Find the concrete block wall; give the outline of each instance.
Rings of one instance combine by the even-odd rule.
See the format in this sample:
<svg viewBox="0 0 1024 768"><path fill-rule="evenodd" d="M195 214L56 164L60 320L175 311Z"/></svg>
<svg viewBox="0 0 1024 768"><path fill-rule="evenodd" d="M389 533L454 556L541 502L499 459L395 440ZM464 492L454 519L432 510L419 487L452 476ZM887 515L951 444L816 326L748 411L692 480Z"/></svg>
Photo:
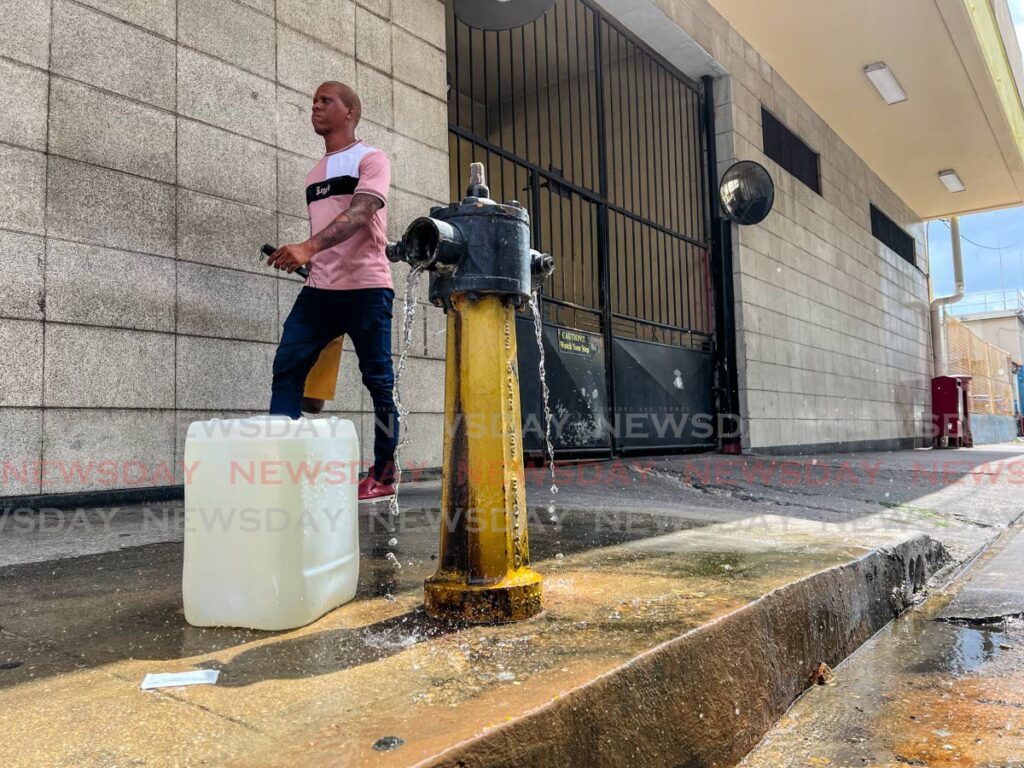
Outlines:
<svg viewBox="0 0 1024 768"><path fill-rule="evenodd" d="M0 452L0 497L179 483L184 431L192 420L262 412L269 403L270 369L281 326L301 283L266 269L256 260L260 244L298 241L307 237L303 177L323 151L308 123L313 88L324 79L346 80L360 91L366 109L360 137L390 153L394 166L389 233L396 238L411 219L448 200L444 4L437 0L21 0L4 3L0 21L0 94L6 107L0 123ZM439 466L443 377L444 326L437 309L420 307L414 326L406 399L416 413L409 420L407 461ZM356 420L366 456L372 455L372 418L349 345L334 411ZM406 272L396 268L396 353ZM418 304L426 300L425 283L413 296Z"/></svg>
<svg viewBox="0 0 1024 768"><path fill-rule="evenodd" d="M921 444L929 429L931 363L927 244L922 221L813 110L707 0L656 0L656 4L728 72L716 84L717 149L721 173L736 160L751 159L766 165L778 186L775 209L762 225L733 229L740 402L746 448L773 450L816 445L843 449ZM761 126L762 104L821 156L821 196L763 155ZM871 236L869 205L873 203L917 239L917 267L908 263Z"/></svg>

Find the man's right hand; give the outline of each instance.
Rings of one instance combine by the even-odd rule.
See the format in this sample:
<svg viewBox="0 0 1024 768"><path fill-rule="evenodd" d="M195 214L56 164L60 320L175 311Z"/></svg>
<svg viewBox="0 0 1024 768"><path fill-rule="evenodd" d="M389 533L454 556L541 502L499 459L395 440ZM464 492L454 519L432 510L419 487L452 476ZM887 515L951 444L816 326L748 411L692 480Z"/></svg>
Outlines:
<svg viewBox="0 0 1024 768"><path fill-rule="evenodd" d="M308 240L301 243L282 246L269 257L268 264L274 268L292 273L300 267L308 265L315 253L313 244Z"/></svg>

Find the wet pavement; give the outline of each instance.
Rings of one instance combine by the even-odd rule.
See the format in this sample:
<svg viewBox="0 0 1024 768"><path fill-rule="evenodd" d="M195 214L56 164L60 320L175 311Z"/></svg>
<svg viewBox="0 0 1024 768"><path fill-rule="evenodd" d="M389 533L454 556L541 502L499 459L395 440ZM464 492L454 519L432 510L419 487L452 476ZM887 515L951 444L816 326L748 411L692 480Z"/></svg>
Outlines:
<svg viewBox="0 0 1024 768"><path fill-rule="evenodd" d="M902 768L907 765L934 768L1011 768L1024 765L1024 625L1019 606L1006 604L1002 595L989 592L992 583L1016 584L1023 574L1005 569L1007 564L1017 562L1024 538L1019 531L1013 531L960 579L890 625L836 669L828 686L812 688L741 765L745 768L803 768L807 766L834 766L838 768ZM984 621L950 620L961 613L956 604L985 615Z"/></svg>
<svg viewBox="0 0 1024 768"><path fill-rule="evenodd" d="M736 611L789 584L925 534L942 543L951 556L947 572L979 553L1023 512L1010 469L1024 451L1017 445L979 451L919 452L794 458L702 457L594 463L559 470L559 495L550 498L542 470L530 473L530 540L535 567L545 576L545 614L516 626L457 629L431 622L421 611L422 581L435 569L438 483L411 483L404 486L402 515L394 531L385 505L362 510L360 591L355 600L299 631L276 633L191 628L183 620L180 596L182 518L177 504L106 510L12 510L1 517L0 582L0 760L5 765L101 766L259 764L413 765L580 689L666 642ZM198 669L221 669L218 685L144 692L137 687L146 673ZM384 559L391 536L399 538L400 571Z"/></svg>
<svg viewBox="0 0 1024 768"><path fill-rule="evenodd" d="M1016 535L989 557L983 565L976 568L969 583L960 590L940 615L943 620L964 623L986 624L999 622L1003 617L1024 615L1024 537Z"/></svg>
<svg viewBox="0 0 1024 768"><path fill-rule="evenodd" d="M892 543L885 533L863 541L837 533L822 544L817 527L765 518L752 538L749 527L726 524L691 527L650 519L662 535L650 537L651 528L620 533L617 544L602 530L595 546L588 527L570 517L563 525L537 526L533 533L545 579L545 612L541 617L518 625L456 629L438 624L421 613L422 581L433 569L429 554L437 533L425 526L421 534L405 533L400 572L373 553L385 543L365 535L363 592L357 599L304 629L282 633L192 628L183 621L179 596L180 544L166 543L65 560L8 567L2 571L0 655L10 668L0 672L0 727L6 735L0 752L3 765L118 765L217 764L231 759L296 765L303 760L280 758L290 750L337 756L336 764L409 765L604 674L646 650L738 608L783 585L865 555L872 544ZM218 685L146 693L137 689L145 673L186 671L197 668L221 669ZM405 743L387 759L371 745L386 736L400 736Z"/></svg>

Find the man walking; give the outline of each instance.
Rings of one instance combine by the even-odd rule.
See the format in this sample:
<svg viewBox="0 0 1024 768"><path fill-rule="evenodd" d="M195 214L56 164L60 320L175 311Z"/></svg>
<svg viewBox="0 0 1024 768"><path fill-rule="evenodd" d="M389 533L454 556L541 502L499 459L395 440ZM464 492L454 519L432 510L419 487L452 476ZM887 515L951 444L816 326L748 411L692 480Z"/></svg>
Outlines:
<svg viewBox="0 0 1024 768"><path fill-rule="evenodd" d="M270 266L290 272L309 264L309 275L286 321L274 362L270 413L300 418L306 379L323 349L336 338L347 334L354 345L363 382L372 397L375 418L373 466L358 488L361 502L394 496L394 454L398 439L398 418L393 396L394 377L391 354L391 322L394 293L389 263L386 257L386 205L390 183L390 161L384 153L356 139L355 132L361 116L361 103L356 93L348 86L331 80L320 85L314 95L311 120L314 131L324 139L325 155L308 174L306 193L312 236L304 242L282 246L269 259Z"/></svg>

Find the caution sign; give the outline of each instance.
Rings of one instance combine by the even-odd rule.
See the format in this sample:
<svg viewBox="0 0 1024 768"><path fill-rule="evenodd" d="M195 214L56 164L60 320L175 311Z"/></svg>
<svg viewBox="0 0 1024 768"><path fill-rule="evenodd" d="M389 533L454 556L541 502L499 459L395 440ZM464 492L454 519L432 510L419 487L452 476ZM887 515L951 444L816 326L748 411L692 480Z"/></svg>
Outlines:
<svg viewBox="0 0 1024 768"><path fill-rule="evenodd" d="M587 334L569 330L558 329L558 347L561 352L589 357L595 356L596 352L595 346L591 343L590 336Z"/></svg>

